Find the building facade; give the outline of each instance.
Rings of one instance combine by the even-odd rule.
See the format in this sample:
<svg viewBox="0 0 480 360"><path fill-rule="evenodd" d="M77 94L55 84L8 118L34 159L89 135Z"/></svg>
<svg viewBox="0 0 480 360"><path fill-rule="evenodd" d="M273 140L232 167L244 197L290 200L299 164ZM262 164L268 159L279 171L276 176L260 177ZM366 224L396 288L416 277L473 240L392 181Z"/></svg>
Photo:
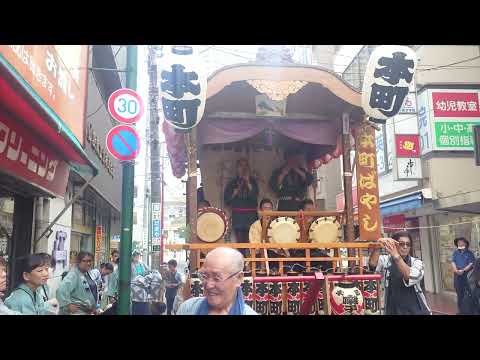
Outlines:
<svg viewBox="0 0 480 360"><path fill-rule="evenodd" d="M32 252L48 251L48 241L58 235L55 244L59 250L64 244L67 231L70 227L68 210L61 217L57 216L69 201L69 174L74 171L94 176L97 172L96 166L90 160L84 149L84 123L86 108L88 46L72 45L1 45L0 51L0 173L1 255L7 257L9 290L16 285L15 275L18 271L15 259ZM67 261L64 251L58 251L59 263ZM58 206L51 206L55 201Z"/></svg>
<svg viewBox="0 0 480 360"><path fill-rule="evenodd" d="M9 258L9 287L14 286L15 259L29 253L46 252L52 255L54 260L54 273L49 285L55 290L63 272L68 270L75 262L75 257L81 249L95 253L96 263L108 259L110 240L120 234L121 180L122 176L120 164L109 155L105 147L106 132L114 125L105 107L110 93L125 85L125 76L113 70L125 68L126 47L57 45L37 46L9 45L0 47L0 64L2 92L1 131L2 150L0 184L1 191L0 200L0 253Z"/></svg>

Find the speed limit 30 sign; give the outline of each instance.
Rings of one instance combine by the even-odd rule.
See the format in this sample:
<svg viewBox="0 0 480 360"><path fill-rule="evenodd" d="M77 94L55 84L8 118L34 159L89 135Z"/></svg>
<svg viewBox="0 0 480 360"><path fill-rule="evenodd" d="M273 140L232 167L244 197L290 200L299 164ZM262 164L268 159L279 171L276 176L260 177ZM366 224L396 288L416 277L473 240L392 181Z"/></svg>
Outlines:
<svg viewBox="0 0 480 360"><path fill-rule="evenodd" d="M122 123L133 124L139 121L142 116L144 112L144 105L141 96L135 91L131 89L126 88L122 88L115 91L111 94L108 100L108 109L111 116L116 120Z"/></svg>

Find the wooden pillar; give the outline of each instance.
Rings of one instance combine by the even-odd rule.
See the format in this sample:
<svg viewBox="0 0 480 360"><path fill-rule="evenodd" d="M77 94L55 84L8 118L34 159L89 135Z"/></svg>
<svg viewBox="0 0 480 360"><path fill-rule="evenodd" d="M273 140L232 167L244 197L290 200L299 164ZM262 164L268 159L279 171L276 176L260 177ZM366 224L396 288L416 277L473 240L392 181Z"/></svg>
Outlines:
<svg viewBox="0 0 480 360"><path fill-rule="evenodd" d="M342 126L343 148L343 165L344 189L345 207L344 207L346 222L346 242L353 242L354 240L353 206L352 187L352 176L353 176L351 163L350 150L350 118L348 113L344 113L342 116Z"/></svg>
<svg viewBox="0 0 480 360"><path fill-rule="evenodd" d="M188 211L191 239L191 243L197 243L197 159L196 128L193 128L191 131L185 134L185 140L187 152L187 174L188 178L187 185ZM191 250L190 257L190 268L192 272L197 270L200 264L197 262L197 258Z"/></svg>

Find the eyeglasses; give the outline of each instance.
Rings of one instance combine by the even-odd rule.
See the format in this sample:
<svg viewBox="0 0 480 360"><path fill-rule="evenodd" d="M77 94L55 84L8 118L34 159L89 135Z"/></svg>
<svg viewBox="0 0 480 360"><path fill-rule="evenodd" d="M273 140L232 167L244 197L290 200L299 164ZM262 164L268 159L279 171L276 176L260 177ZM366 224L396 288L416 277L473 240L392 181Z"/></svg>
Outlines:
<svg viewBox="0 0 480 360"><path fill-rule="evenodd" d="M238 271L228 276L227 278L223 279L222 279L221 275L217 274L214 274L212 275L202 271L198 271L198 276L202 282L206 282L209 280L211 280L216 283L222 283L232 278L236 275L242 272L243 271Z"/></svg>
<svg viewBox="0 0 480 360"><path fill-rule="evenodd" d="M398 246L401 247L407 247L405 248L411 247L411 244L408 242L398 242Z"/></svg>

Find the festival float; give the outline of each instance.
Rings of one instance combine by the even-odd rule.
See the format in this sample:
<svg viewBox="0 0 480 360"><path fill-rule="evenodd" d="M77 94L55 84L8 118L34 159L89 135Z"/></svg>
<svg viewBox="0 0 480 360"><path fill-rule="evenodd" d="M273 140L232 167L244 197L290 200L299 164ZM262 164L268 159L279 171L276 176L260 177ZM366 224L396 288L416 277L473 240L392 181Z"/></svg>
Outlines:
<svg viewBox="0 0 480 360"><path fill-rule="evenodd" d="M222 67L208 78L204 98L198 98L205 111L192 113L188 121L188 107L173 115L164 105L163 129L173 173L178 179L187 175L187 222L190 227L190 237L186 244L165 245L167 249L187 252L190 270L184 298L203 295L202 284L196 275L209 251L222 245L247 252L243 291L246 303L262 315L351 315L380 314L380 276L368 270L368 250L379 246L376 241L381 235L375 140L376 121L363 110L362 95L334 73L321 67L294 63L285 48L261 47L254 62ZM278 200L267 183L272 171L282 165L285 149L294 146L302 149L310 173L342 156L345 207L343 211L330 210L312 211L259 211L262 227L261 238L247 243L237 243L231 230L231 211L222 198L227 181L235 176L235 162L241 158L247 159L259 189L259 198ZM205 198L212 206L197 210L197 167L200 168ZM354 214L352 195L352 174L356 172L358 195L358 211ZM283 250L283 256L272 259L266 250ZM307 197L315 200L315 188L309 187ZM317 266L320 262L332 264L322 271ZM274 272L271 268L272 262L279 264ZM192 95L201 93L191 86ZM351 159L352 149L356 155Z"/></svg>

